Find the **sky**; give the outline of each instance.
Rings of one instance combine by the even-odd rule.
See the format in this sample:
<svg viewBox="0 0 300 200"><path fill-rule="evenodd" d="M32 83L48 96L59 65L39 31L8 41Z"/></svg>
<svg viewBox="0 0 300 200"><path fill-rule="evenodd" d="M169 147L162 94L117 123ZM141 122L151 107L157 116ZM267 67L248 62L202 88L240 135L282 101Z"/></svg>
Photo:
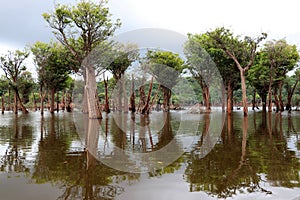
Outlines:
<svg viewBox="0 0 300 200"><path fill-rule="evenodd" d="M268 40L285 38L290 43L300 45L300 36L299 15L300 1L296 0L287 0L283 1L273 0L226 0L184 0L109 0L108 5L112 14L114 19L119 18L122 22L122 27L115 33L117 34L141 28L162 28L178 32L185 35L188 33L202 33L220 26L224 26L231 29L235 34L255 36L263 32L268 33ZM7 49L23 49L26 45L30 45L37 41L42 41L46 42L54 38L53 34L42 17L42 13L52 11L55 3L70 3L74 4L78 1L72 0L0 0L0 54L5 53Z"/></svg>

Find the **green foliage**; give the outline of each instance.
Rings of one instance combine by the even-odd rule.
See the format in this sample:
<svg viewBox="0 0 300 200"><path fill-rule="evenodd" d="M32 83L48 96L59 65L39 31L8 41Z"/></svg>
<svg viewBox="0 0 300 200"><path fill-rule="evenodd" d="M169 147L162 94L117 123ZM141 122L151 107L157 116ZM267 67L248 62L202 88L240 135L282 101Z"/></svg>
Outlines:
<svg viewBox="0 0 300 200"><path fill-rule="evenodd" d="M167 88L171 89L177 82L180 74L186 67L183 60L178 56L180 55L171 52L159 51L153 51L149 50L146 55L147 67L149 67L150 71L160 84Z"/></svg>
<svg viewBox="0 0 300 200"><path fill-rule="evenodd" d="M66 87L68 83L69 79L69 75L71 72L72 67L76 64L72 58L72 56L68 50L63 46L57 43L52 43L54 42L48 44L40 42L38 42L33 45L31 49L34 56L34 60L37 66L39 84L45 87L49 90L60 90Z"/></svg>

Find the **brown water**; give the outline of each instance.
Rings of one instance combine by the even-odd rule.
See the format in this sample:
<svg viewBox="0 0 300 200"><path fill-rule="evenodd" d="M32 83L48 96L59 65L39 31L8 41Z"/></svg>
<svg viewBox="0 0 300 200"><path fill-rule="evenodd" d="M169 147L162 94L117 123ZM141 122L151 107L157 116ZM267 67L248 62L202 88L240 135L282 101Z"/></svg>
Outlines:
<svg viewBox="0 0 300 200"><path fill-rule="evenodd" d="M153 113L148 119L137 115L133 118L130 114L120 118L111 115L99 122L98 126L92 126L96 129L92 138L85 135L85 124L71 113L60 113L53 116L47 114L42 118L39 113L15 116L9 112L0 116L0 200L12 200L29 199L34 200L77 199L168 200L223 199L286 199L295 200L300 198L300 113L293 113L290 117L287 113L277 114L264 114L260 112L251 112L248 118L244 120L241 113L237 112L230 118L226 117L223 128L222 113L217 113L215 117L207 115L194 115L181 112L172 112L169 116L159 113ZM177 148L183 153L170 164L167 156L173 156L167 148L168 144L172 144L173 150ZM133 156L139 153L152 158L145 161ZM163 167L146 165L153 160ZM161 152L162 157L156 156L150 157L151 152ZM148 171L143 173L133 173L140 170ZM114 166L128 170L116 170Z"/></svg>

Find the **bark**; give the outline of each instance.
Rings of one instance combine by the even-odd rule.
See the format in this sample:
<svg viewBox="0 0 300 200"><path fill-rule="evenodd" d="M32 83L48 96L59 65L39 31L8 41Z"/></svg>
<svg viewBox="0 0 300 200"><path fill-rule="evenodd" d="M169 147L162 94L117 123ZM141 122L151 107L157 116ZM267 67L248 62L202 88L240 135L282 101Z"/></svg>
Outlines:
<svg viewBox="0 0 300 200"><path fill-rule="evenodd" d="M253 94L252 106L252 110L255 110L256 106L256 92L254 89Z"/></svg>
<svg viewBox="0 0 300 200"><path fill-rule="evenodd" d="M206 106L206 112L209 112L211 110L210 103L210 95L208 86L204 83L202 87L202 92L205 108Z"/></svg>
<svg viewBox="0 0 300 200"><path fill-rule="evenodd" d="M18 114L18 100L17 95L15 90L14 101L14 109L13 107L14 114Z"/></svg>
<svg viewBox="0 0 300 200"><path fill-rule="evenodd" d="M8 109L10 112L11 108L11 90L9 86L8 91L8 102L7 100L8 104Z"/></svg>
<svg viewBox="0 0 300 200"><path fill-rule="evenodd" d="M59 95L57 91L56 96L56 110L58 114L59 111Z"/></svg>
<svg viewBox="0 0 300 200"><path fill-rule="evenodd" d="M271 65L270 68L270 79L268 93L268 112L272 112L272 92L273 76L272 77L273 69L273 65Z"/></svg>
<svg viewBox="0 0 300 200"><path fill-rule="evenodd" d="M62 97L62 101L61 99L62 103L61 101L62 111L65 111L65 93L63 90Z"/></svg>

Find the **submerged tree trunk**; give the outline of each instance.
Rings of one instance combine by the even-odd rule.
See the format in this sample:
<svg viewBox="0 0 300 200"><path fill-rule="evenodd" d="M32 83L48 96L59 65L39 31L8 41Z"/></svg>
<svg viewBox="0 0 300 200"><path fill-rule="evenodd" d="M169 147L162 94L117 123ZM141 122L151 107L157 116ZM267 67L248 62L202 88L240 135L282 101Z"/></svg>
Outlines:
<svg viewBox="0 0 300 200"><path fill-rule="evenodd" d="M20 106L22 110L22 113L25 114L30 113L28 111L22 102L22 101L19 94L18 89L15 89L15 93L17 98L17 102L18 101ZM18 109L18 104L17 107Z"/></svg>

